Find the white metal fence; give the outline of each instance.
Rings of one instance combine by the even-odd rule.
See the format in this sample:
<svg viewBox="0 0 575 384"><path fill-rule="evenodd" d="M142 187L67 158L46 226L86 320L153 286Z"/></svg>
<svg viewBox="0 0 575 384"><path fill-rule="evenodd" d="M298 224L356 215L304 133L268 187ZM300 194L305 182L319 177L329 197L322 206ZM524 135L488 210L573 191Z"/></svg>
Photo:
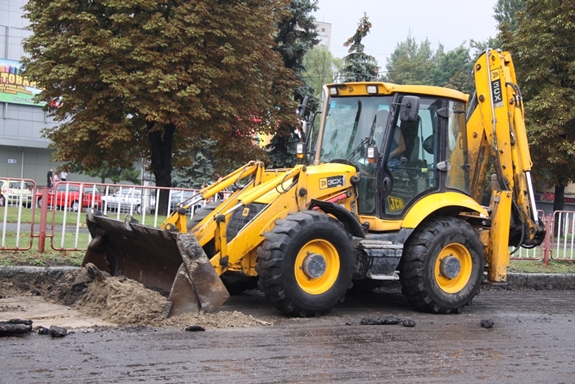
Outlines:
<svg viewBox="0 0 575 384"><path fill-rule="evenodd" d="M91 238L85 223L85 213L87 209L95 208L116 219L123 219L129 215L144 224L158 228L180 203L186 202L192 205L186 212L191 219L196 209L207 202L193 197L199 190L191 189L95 183L65 182L56 183L51 190L38 188L32 179L1 179L10 182L2 184L14 187L0 197L0 250L30 250L36 242L39 252L44 252L46 239L50 241L50 247L55 251L85 250ZM575 211L557 211L547 216L540 210L539 215L546 226L547 232L546 238L542 245L531 249L521 248L512 253L511 258L515 260L575 260ZM164 194L168 194L167 214L161 215L156 204ZM215 199L224 197L216 194Z"/></svg>
<svg viewBox="0 0 575 384"><path fill-rule="evenodd" d="M174 210L183 208L183 204L191 205L185 212L192 219L196 210L206 203L198 194L199 190L192 189L77 182L57 182L52 189L38 188L32 180L20 179L11 179L11 181L19 181L26 186L25 192L20 192L20 201L13 196L9 199L0 200L0 250L28 250L37 245L39 252L45 252L47 240L51 249L59 251L85 250L91 238L86 226L86 210L91 209L98 209L110 217L122 220L129 216L146 225L159 227ZM156 204L162 198L167 199L167 206L162 215ZM224 197L218 194L213 199L217 199Z"/></svg>

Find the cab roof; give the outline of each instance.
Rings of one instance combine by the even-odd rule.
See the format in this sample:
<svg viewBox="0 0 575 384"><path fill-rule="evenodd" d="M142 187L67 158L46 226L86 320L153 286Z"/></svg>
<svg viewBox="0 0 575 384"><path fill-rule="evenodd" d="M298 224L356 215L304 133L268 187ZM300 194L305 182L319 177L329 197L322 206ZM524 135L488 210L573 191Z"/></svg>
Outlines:
<svg viewBox="0 0 575 384"><path fill-rule="evenodd" d="M400 85L391 83L379 82L348 82L350 83L326 84L327 89L336 88L338 93L330 96L365 96L388 95L395 93L401 93L425 95L444 97L459 100L466 103L469 99L469 95L453 89L443 87L419 85ZM375 86L375 93L372 87L370 93L367 86Z"/></svg>

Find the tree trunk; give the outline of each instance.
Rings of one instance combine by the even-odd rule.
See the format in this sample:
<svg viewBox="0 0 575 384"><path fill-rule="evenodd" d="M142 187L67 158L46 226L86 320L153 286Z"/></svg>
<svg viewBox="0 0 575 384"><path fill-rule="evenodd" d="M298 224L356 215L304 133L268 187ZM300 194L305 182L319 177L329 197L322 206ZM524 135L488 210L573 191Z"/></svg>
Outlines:
<svg viewBox="0 0 575 384"><path fill-rule="evenodd" d="M151 166L156 182L156 186L171 187L171 180L172 162L171 162L173 142L175 130L175 124L165 124L161 129L160 124L153 122L147 122L148 135L151 147ZM161 215L167 214L169 190L161 190L159 200L156 204L156 208Z"/></svg>
<svg viewBox="0 0 575 384"><path fill-rule="evenodd" d="M566 187L563 185L556 185L554 189L555 194L554 198L553 207L553 212L560 211L564 210L565 200L564 192ZM555 215L554 220L554 228L553 232L556 237L558 235L558 231L561 227L563 223L559 221L559 215ZM562 215L562 222L564 219L564 215Z"/></svg>

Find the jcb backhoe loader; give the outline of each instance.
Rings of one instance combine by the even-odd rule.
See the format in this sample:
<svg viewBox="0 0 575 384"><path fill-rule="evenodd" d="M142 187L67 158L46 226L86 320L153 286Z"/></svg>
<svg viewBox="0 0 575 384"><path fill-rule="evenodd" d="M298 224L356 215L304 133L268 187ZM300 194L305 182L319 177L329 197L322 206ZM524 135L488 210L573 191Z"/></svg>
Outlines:
<svg viewBox="0 0 575 384"><path fill-rule="evenodd" d="M235 185L235 192L224 201L205 206L186 224L185 208L173 213L158 230L129 221L117 221L96 213L88 216L88 227L93 238L83 263L92 262L112 274L121 273L152 287L170 291L171 315L189 311L212 312L229 297L223 281L233 278L258 279L261 290L276 308L288 315L311 316L329 312L355 283L398 279L409 302L422 311L458 314L478 293L487 269L487 281L505 283L511 248L538 246L546 234L538 218L530 176L531 162L524 123L523 105L510 54L489 49L475 62L476 93L468 104L468 95L452 89L369 82L324 85L323 111L310 114L306 121L306 139L297 148L303 163L291 169L266 169L262 163L253 161L199 192L206 199ZM490 158L495 169L489 206L481 205ZM319 124L312 124L319 113Z"/></svg>

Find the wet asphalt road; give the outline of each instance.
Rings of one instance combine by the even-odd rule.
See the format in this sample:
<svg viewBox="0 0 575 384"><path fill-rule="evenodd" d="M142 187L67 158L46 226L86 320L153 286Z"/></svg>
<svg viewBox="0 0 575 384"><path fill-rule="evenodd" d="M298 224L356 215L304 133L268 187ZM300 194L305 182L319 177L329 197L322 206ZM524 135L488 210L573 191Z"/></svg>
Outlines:
<svg viewBox="0 0 575 384"><path fill-rule="evenodd" d="M91 331L79 331L59 340L31 333L22 337L0 338L0 383L128 383L137 382L156 383L331 383L335 382L372 383L575 383L575 291L483 291L461 315L435 315L419 313L412 309L397 290L363 296L351 296L329 316L309 319L292 319L281 316L258 294L232 297L222 309L239 311L270 322L273 326L187 332L177 329L127 328ZM412 319L417 324L412 329L401 325L359 325L362 318L389 315ZM495 325L490 329L481 328L480 321L492 319Z"/></svg>

